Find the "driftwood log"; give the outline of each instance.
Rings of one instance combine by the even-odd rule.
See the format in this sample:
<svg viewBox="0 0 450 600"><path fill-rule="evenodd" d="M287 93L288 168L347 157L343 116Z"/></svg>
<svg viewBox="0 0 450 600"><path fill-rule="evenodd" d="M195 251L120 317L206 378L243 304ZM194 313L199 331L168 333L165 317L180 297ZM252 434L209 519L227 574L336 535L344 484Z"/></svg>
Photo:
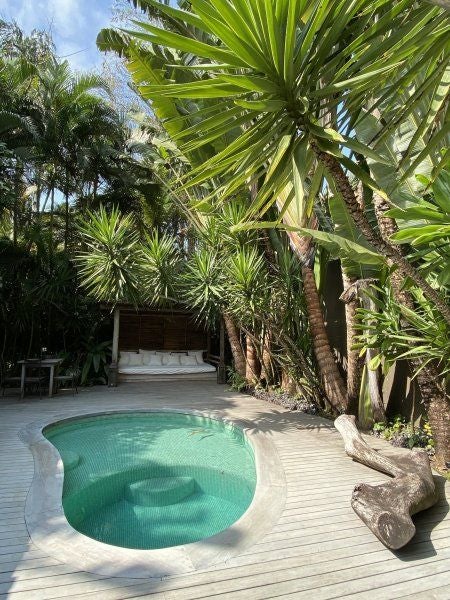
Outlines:
<svg viewBox="0 0 450 600"><path fill-rule="evenodd" d="M408 543L415 534L415 526L410 516L431 507L437 502L438 496L427 453L423 449L401 452L393 459L386 457L370 447L362 437L356 426L354 416L342 415L335 420L335 426L344 439L346 453L356 461L391 476L390 480L377 484L360 483L355 487L352 495L351 506L361 519L386 547L396 550Z"/></svg>

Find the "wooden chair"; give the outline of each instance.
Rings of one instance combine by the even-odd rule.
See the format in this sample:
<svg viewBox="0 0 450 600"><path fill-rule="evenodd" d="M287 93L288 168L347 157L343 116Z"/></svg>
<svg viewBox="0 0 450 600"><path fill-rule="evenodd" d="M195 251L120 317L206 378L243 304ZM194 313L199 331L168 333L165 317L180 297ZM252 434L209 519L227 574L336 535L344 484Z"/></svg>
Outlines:
<svg viewBox="0 0 450 600"><path fill-rule="evenodd" d="M47 377L43 374L43 370L41 364L41 360L28 359L27 364L27 369L25 375L25 390L27 387L37 389L40 398L42 398L43 383L45 384ZM27 374L31 372L31 374Z"/></svg>
<svg viewBox="0 0 450 600"><path fill-rule="evenodd" d="M21 377L19 376L7 375L5 374L1 376L0 386L2 391L2 396L5 396L6 389L16 389L20 390L21 382Z"/></svg>
<svg viewBox="0 0 450 600"><path fill-rule="evenodd" d="M54 378L54 384L57 391L63 386L67 389L71 389L74 396L78 391L78 381L80 376L80 372L77 366L76 368L71 369L66 373L62 375L57 374Z"/></svg>

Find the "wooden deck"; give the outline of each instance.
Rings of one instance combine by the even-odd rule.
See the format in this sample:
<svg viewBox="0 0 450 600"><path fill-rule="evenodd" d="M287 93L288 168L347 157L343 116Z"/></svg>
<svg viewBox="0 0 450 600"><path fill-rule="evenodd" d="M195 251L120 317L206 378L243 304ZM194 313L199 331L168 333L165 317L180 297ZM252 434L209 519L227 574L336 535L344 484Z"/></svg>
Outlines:
<svg viewBox="0 0 450 600"><path fill-rule="evenodd" d="M253 398L231 392L226 387L207 382L156 382L152 384L126 384L116 389L98 388L81 391L78 397L63 393L50 399L7 397L0 399L0 598L27 600L58 598L106 599L149 598L156 600L180 600L222 598L251 600L272 598L313 599L349 598L378 600L400 598L419 600L450 600L450 518L444 494L450 497L450 484L442 485L443 498L437 506L416 518L418 533L406 550L394 554L384 548L356 516L349 505L352 487L359 481L378 481L380 476L346 457L340 437L327 421L306 415L291 413ZM228 416L251 419L275 444L285 469L288 496L283 514L272 531L242 555L203 571L156 581L104 577L80 571L68 564L62 564L33 545L28 536L24 520L24 504L33 474L33 460L29 451L18 438L17 433L26 424L34 420L82 407L93 412L105 409L158 407L165 406L220 410Z"/></svg>

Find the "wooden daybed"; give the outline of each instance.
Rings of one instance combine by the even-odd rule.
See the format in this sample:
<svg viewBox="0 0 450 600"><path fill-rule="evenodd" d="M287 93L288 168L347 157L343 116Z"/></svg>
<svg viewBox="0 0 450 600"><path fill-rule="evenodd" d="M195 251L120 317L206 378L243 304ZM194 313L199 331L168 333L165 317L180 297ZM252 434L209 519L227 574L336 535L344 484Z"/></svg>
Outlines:
<svg viewBox="0 0 450 600"><path fill-rule="evenodd" d="M216 379L222 383L225 371L224 358L224 333L221 327L219 356L211 353L211 338L208 331L196 321L191 313L183 310L170 310L160 311L144 308L137 309L129 305L120 305L114 309L114 327L112 357L110 369L109 385L114 386L121 382L153 381L171 379Z"/></svg>
<svg viewBox="0 0 450 600"><path fill-rule="evenodd" d="M138 353L134 352L120 352L118 364L118 371L119 381L144 381L170 378L171 379L208 379L215 378L216 374L216 367L205 361L205 354L202 350L198 351L152 351L140 349Z"/></svg>

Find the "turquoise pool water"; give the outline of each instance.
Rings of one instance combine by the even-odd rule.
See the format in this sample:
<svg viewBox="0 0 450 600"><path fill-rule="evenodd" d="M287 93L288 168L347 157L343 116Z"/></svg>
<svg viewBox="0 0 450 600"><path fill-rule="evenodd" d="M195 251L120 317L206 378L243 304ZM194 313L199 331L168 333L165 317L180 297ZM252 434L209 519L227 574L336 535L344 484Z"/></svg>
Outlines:
<svg viewBox="0 0 450 600"><path fill-rule="evenodd" d="M105 543L128 548L155 549L194 542L213 535L227 528L243 514L251 503L256 485L256 475L253 451L239 428L209 418L177 413L129 413L82 418L47 427L43 435L59 450L64 466L63 507L68 522L81 533Z"/></svg>

